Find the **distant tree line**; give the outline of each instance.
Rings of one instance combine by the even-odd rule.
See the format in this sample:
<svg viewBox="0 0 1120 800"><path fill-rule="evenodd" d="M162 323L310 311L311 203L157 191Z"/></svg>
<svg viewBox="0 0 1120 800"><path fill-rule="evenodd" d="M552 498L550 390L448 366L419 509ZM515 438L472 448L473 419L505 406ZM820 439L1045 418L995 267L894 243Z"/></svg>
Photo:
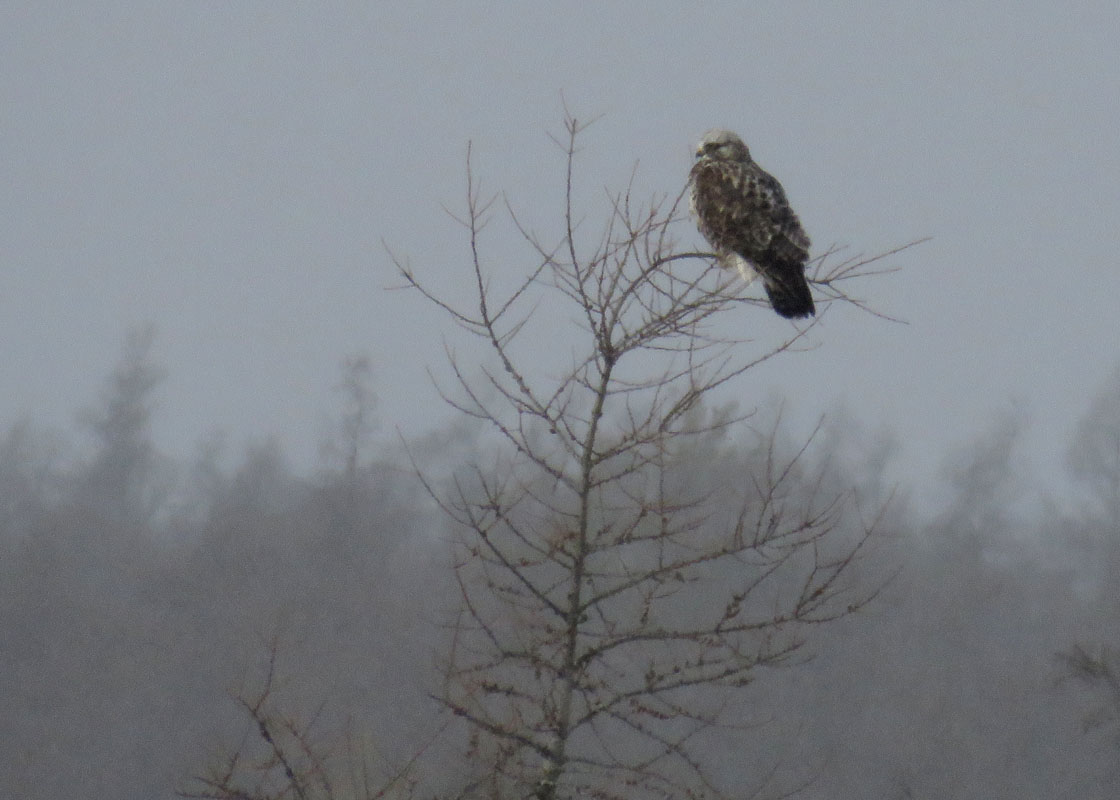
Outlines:
<svg viewBox="0 0 1120 800"><path fill-rule="evenodd" d="M276 439L252 443L236 456L216 434L186 464L160 453L151 439L162 377L151 326L133 330L99 400L79 415L85 445L23 421L0 440L0 794L34 800L74 795L121 798L537 798L900 797L1113 798L1119 779L1120 371L1090 406L1071 442L1068 481L1039 489L1015 471L1024 419L1009 414L949 457L942 480L943 512L918 520L891 477L892 437L827 415L807 442L784 432L780 405L713 403L717 389L743 386L763 359L795 359L802 331L770 343L739 338L758 298L701 254L677 247L680 196L638 201L632 188L609 196L602 229L583 231L575 181L580 124L569 118L564 137L558 235L542 239L510 211L530 265L511 273L488 265L483 231L493 214L468 163L466 268L478 290L465 304L443 297L401 258L396 261L406 282L489 349L477 364L452 355L441 394L462 413L455 426L402 446L377 428L376 366L360 354L341 362L336 422L318 472L294 471ZM827 254L810 277L837 306L874 264ZM557 324L572 358L566 372L539 368L533 355Z"/></svg>

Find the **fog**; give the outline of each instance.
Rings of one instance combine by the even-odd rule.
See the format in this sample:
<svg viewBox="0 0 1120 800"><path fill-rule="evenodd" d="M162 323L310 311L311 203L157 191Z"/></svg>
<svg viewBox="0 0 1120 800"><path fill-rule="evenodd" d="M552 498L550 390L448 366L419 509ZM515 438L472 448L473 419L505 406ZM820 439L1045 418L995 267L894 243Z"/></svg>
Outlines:
<svg viewBox="0 0 1120 800"><path fill-rule="evenodd" d="M819 255L835 245L844 257L932 238L882 265L900 270L860 284L856 299L900 324L836 303L784 357L761 364L698 412L755 411L794 452L824 418L805 455L832 486L853 486L861 514L888 506L857 575L872 602L847 619L812 631L799 664L762 671L743 696L754 735L725 762L760 799L802 786L805 798L1115 798L1120 775L1117 699L1100 688L1120 672L1120 377L1115 298L1120 294L1117 147L1120 18L1115 1L940 6L926 3L634 4L298 4L274 0L231 4L7 3L0 13L0 526L0 797L167 798L254 734L242 704L274 668L277 701L328 743L356 742L387 775L412 758L421 798L456 786L465 732L436 703L455 595L451 525L416 473L438 489L498 444L442 401L429 378L454 386L447 353L474 371L484 360L455 323L414 293L394 293L396 254L448 298L471 298L468 237L460 224L468 142L477 179L547 241L564 228L565 165L553 142L565 109L592 124L580 146L573 183L579 235L594 243L614 193L629 185L635 198L674 196L683 187L696 137L714 125L738 130L760 163L780 178ZM747 433L730 433L691 454L694 486L734 487L737 467L756 457ZM537 262L511 221L496 213L481 239L495 279L526 276ZM539 377L567 367L573 344L560 335L517 343ZM785 321L747 309L723 330L762 347L791 331ZM700 238L682 217L673 244L697 248ZM543 301L538 313L571 323L569 312Z"/></svg>
<svg viewBox="0 0 1120 800"><path fill-rule="evenodd" d="M29 419L8 429L0 446L0 511L3 716L0 794L11 797L169 798L249 727L232 697L259 684L272 649L292 713L316 713L324 731L344 723L373 745L388 770L426 746L451 753L463 742L428 695L439 688L433 656L446 645L445 614L452 607L446 522L417 479L397 437L376 419L377 380L360 356L340 359L333 427L317 471L293 471L275 440L229 452L218 436L200 444L193 460L177 462L151 445L151 423L161 412L162 379L174 366L160 364L158 333L148 326L131 332L101 395L83 404L72 429L48 432ZM838 412L813 447L870 500L894 492L882 537L861 566L861 581L886 587L866 609L810 638L811 659L794 667L768 670L747 690L759 722L752 752L735 756L745 783L777 768L785 785L807 782L806 798L1115 797L1118 740L1106 697L1071 680L1057 655L1079 644L1092 653L1116 641L1120 564L1117 507L1120 380L1114 372L1071 427L1069 491L1031 483L1016 471L1017 448L1027 423L1013 415L995 419L966 446L946 455L938 491L945 501L934 519L920 519L906 505L907 488L890 481L891 432L865 430ZM431 474L451 473L478 447L477 430L463 425L411 441L412 456ZM428 786L452 779L445 759L418 767ZM713 471L741 446L733 439L713 444Z"/></svg>

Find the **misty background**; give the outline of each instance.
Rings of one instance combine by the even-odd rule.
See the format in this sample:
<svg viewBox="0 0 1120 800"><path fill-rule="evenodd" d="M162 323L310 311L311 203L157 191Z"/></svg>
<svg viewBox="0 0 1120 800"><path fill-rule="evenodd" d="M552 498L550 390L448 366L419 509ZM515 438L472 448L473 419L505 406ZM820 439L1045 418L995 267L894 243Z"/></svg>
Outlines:
<svg viewBox="0 0 1120 800"><path fill-rule="evenodd" d="M633 175L637 196L679 192L698 136L713 125L737 129L759 162L781 179L815 245L873 253L929 235L933 240L894 259L901 272L866 283L862 300L905 325L839 307L808 335L808 349L763 365L725 399L782 412L788 438L798 442L825 413L827 435L816 442L869 497L893 495L891 532L866 565L868 581L894 576L874 606L813 641L814 660L760 681L758 750L744 757L748 770L782 763L790 781L812 777L807 797L1113 797L1119 777L1117 730L1097 713L1108 700L1066 678L1058 652L1120 644L1120 357L1114 299L1120 292L1120 158L1116 151L1119 10L1107 3L997 4L954 10L915 4L865 3L831 11L812 4L615 4L592 12L577 4L318 8L293 4L6 4L0 11L0 376L0 697L0 793L14 797L165 798L245 725L228 693L257 680L270 642L278 640L292 702L364 729L390 762L410 755L441 723L428 695L446 595L445 523L414 478L401 441L435 474L451 473L472 456L482 435L443 406L427 375L445 370L445 346L471 357L455 328L397 285L387 247L453 293L470 289L465 234L444 211L462 207L467 141L485 188L504 191L532 229L555 230L563 196L563 161L547 134L559 130L564 103L580 118L602 115L582 140L577 193L592 219ZM486 240L493 263L518 276L529 262L508 222L496 220ZM761 313L743 314L762 340L788 335L788 324ZM542 345L541 362L568 354ZM700 243L686 222L681 241Z"/></svg>

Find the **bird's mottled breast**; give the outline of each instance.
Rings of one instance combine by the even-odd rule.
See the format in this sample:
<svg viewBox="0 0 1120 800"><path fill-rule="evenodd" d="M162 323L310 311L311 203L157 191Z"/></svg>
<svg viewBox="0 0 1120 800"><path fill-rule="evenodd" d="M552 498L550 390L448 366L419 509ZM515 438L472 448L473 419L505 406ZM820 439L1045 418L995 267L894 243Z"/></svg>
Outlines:
<svg viewBox="0 0 1120 800"><path fill-rule="evenodd" d="M711 159L702 159L695 164L691 173L693 184L690 200L694 215L704 234L716 247L735 247L737 239L748 233L748 221L769 217L769 201L766 193L762 192L752 173L741 164Z"/></svg>

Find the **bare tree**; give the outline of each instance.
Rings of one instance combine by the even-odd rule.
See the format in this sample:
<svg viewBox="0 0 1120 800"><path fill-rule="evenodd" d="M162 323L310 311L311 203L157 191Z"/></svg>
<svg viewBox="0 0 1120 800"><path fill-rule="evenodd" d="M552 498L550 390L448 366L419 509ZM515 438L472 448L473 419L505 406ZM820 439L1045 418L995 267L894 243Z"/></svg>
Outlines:
<svg viewBox="0 0 1120 800"><path fill-rule="evenodd" d="M371 386L373 371L370 359L367 354L355 354L345 358L341 365L341 379L335 387L336 392L341 395L343 403L342 415L324 446L324 456L335 462L341 462L342 474L351 489L359 482L359 471L375 425L376 396Z"/></svg>
<svg viewBox="0 0 1120 800"><path fill-rule="evenodd" d="M112 374L100 408L87 411L81 416L95 438L96 450L81 479L82 500L90 508L114 523L136 525L148 523L166 501L174 483L169 464L158 455L151 440L150 421L153 403L152 395L164 377L164 371L151 360L151 351L155 336L155 326L147 324L130 331L127 335L122 359Z"/></svg>
<svg viewBox="0 0 1120 800"><path fill-rule="evenodd" d="M1078 425L1068 456L1071 473L1084 492L1084 500L1078 504L1078 517L1074 522L1079 535L1074 543L1088 549L1088 563L1096 563L1098 572L1096 605L1099 611L1114 622L1120 611L1120 490L1120 367L1111 375ZM1116 726L1120 718L1120 650L1113 646L1077 644L1058 654L1062 680L1074 680L1093 693L1095 706L1084 718L1084 731Z"/></svg>
<svg viewBox="0 0 1120 800"><path fill-rule="evenodd" d="M491 427L500 442L491 461L482 459L447 485L420 476L459 530L454 567L461 604L451 628L440 700L469 726L468 757L477 768L461 796L537 798L728 797L728 742L741 732L742 691L765 667L787 664L799 656L808 628L849 615L868 602L877 589L854 587L855 558L875 531L879 513L862 518L854 492L835 488L824 467L813 467L808 444L783 448L776 426L753 426L750 413L707 411L701 402L768 359L797 349L814 322L771 346L726 335L721 320L761 302L738 277L717 267L713 254L678 250L683 192L639 204L631 188L612 196L602 233L585 248L573 187L578 138L586 126L568 116L560 145L566 156L563 227L552 243L533 234L506 201L505 207L536 261L513 286L496 289L480 237L497 199L480 196L468 153L466 227L475 295L468 307L445 298L394 255L403 278L468 333L487 343L495 361L475 373L448 349L454 384L440 393L458 411ZM836 301L862 305L845 290L852 279L873 274L884 255L839 261L833 250L813 262L811 277L825 310ZM575 348L572 363L557 377L542 377L533 360L562 342ZM755 433L753 448L720 445L736 428ZM741 798L764 788L764 776L733 794Z"/></svg>
<svg viewBox="0 0 1120 800"><path fill-rule="evenodd" d="M1120 367L1117 367L1092 402L1087 412L1079 422L1067 456L1071 474L1084 493L1084 498L1077 504L1081 521L1093 530L1098 545L1105 551L1097 556L1107 567L1108 580L1115 581L1120 563ZM1106 593L1116 598L1115 590L1105 589Z"/></svg>
<svg viewBox="0 0 1120 800"><path fill-rule="evenodd" d="M386 770L381 760L374 757L371 744L355 735L351 726L331 734L317 730L317 714L302 716L291 711L291 698L283 698L277 674L278 645L274 642L269 648L266 670L259 689L255 691L242 690L231 695L246 717L248 726L237 745L228 748L212 762L208 771L193 778L189 785L178 792L180 797L202 800L403 800L414 796L413 766L427 748L422 746L402 767Z"/></svg>
<svg viewBox="0 0 1120 800"><path fill-rule="evenodd" d="M1063 668L1063 678L1076 680L1098 695L1099 705L1083 720L1086 731L1114 724L1120 719L1120 652L1107 647L1101 647L1096 654L1079 645L1075 645L1068 651L1059 653L1057 657Z"/></svg>
<svg viewBox="0 0 1120 800"><path fill-rule="evenodd" d="M334 389L342 398L341 415L322 448L323 459L331 465L324 484L336 527L342 531L352 533L361 514L363 495L368 495L368 451L375 426L376 396L372 386L373 371L369 357L363 353L345 357L341 365L341 379Z"/></svg>

